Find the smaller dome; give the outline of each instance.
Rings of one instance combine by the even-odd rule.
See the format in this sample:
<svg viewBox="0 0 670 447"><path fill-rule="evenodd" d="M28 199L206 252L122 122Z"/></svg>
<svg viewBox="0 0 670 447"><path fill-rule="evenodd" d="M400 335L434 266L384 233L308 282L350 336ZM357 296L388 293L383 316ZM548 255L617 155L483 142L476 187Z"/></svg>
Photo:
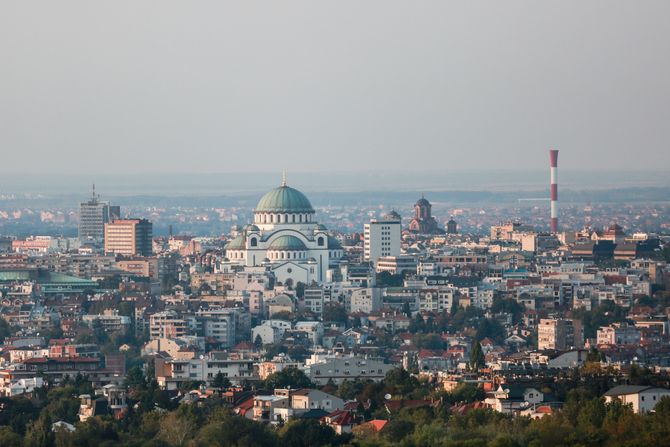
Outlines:
<svg viewBox="0 0 670 447"><path fill-rule="evenodd" d="M244 236L238 236L228 243L225 247L226 250L242 250L246 248L246 242Z"/></svg>
<svg viewBox="0 0 670 447"><path fill-rule="evenodd" d="M417 201L416 204L416 205L423 206L429 206L430 204L430 202L426 199L423 197Z"/></svg>
<svg viewBox="0 0 670 447"><path fill-rule="evenodd" d="M306 246L300 239L295 236L289 235L282 235L276 239L270 244L268 248L269 250L296 251L301 251L306 250Z"/></svg>
<svg viewBox="0 0 670 447"><path fill-rule="evenodd" d="M338 239L332 236L328 236L328 249L333 250L342 249L342 246Z"/></svg>
<svg viewBox="0 0 670 447"><path fill-rule="evenodd" d="M273 304L283 306L292 306L293 304L293 300L288 295L284 294L279 294L274 297L269 299L270 303Z"/></svg>
<svg viewBox="0 0 670 447"><path fill-rule="evenodd" d="M244 230L248 232L256 231L260 231L258 227L255 225L253 224L249 224L244 227Z"/></svg>
<svg viewBox="0 0 670 447"><path fill-rule="evenodd" d="M327 231L327 227L326 226L322 224L319 224L316 226L316 230L323 231Z"/></svg>

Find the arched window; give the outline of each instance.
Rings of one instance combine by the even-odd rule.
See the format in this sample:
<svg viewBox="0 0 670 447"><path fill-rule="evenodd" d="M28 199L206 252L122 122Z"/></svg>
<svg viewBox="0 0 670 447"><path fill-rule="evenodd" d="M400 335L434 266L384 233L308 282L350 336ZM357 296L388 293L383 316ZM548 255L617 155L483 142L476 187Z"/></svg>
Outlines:
<svg viewBox="0 0 670 447"><path fill-rule="evenodd" d="M296 221L296 217L294 213L292 216L292 223L295 223Z"/></svg>
<svg viewBox="0 0 670 447"><path fill-rule="evenodd" d="M250 246L253 247L257 247L257 239L254 237L250 239Z"/></svg>
<svg viewBox="0 0 670 447"><path fill-rule="evenodd" d="M288 214L285 214L284 217L284 223L288 223L289 221Z"/></svg>
<svg viewBox="0 0 670 447"><path fill-rule="evenodd" d="M319 237L317 240L318 247L319 246L324 246L324 239L323 237Z"/></svg>

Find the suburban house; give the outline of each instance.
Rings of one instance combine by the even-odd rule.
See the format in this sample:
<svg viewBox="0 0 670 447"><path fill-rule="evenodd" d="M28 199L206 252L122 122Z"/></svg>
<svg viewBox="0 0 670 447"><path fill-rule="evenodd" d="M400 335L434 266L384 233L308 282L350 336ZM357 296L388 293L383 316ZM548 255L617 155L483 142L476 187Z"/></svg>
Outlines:
<svg viewBox="0 0 670 447"><path fill-rule="evenodd" d="M544 395L534 387L514 384L502 384L485 399L485 403L491 408L501 413L507 414L511 414L527 408L532 405L542 403L544 399Z"/></svg>
<svg viewBox="0 0 670 447"><path fill-rule="evenodd" d="M668 389L649 386L627 385L620 385L608 390L604 395L607 404L618 398L622 403L631 405L634 413L648 412L653 410L660 400L664 397L670 397L670 390Z"/></svg>

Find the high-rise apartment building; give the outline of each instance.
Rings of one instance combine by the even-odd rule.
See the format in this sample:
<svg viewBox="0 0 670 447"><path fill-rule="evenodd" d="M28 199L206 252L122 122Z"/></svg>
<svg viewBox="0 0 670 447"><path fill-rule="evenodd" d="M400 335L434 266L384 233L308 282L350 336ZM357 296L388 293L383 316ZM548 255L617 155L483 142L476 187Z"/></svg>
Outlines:
<svg viewBox="0 0 670 447"><path fill-rule="evenodd" d="M393 211L379 219L374 219L364 225L364 260L376 263L380 257L393 256L400 256L401 228L401 217L397 212Z"/></svg>
<svg viewBox="0 0 670 447"><path fill-rule="evenodd" d="M538 328L538 349L541 350L549 349L554 350L565 350L573 348L579 348L583 347L583 329L580 321L568 319L555 319L541 319Z"/></svg>
<svg viewBox="0 0 670 447"><path fill-rule="evenodd" d="M120 207L110 205L109 202L100 201L98 196L95 192L95 187L93 187L93 192L92 196L88 201L80 203L80 215L78 236L81 242L102 243L104 238L104 228L105 224L113 220L120 218Z"/></svg>
<svg viewBox="0 0 670 447"><path fill-rule="evenodd" d="M304 302L305 308L314 313L321 316L323 312L324 302L324 291L322 287L318 286L313 286L309 287L306 287L304 291Z"/></svg>
<svg viewBox="0 0 670 447"><path fill-rule="evenodd" d="M173 311L163 311L151 315L149 321L150 339L167 338L176 338L185 336L188 332L188 326L186 321Z"/></svg>
<svg viewBox="0 0 670 447"><path fill-rule="evenodd" d="M125 255L151 256L152 252L152 223L145 219L118 219L104 225L104 249L105 253L111 253Z"/></svg>

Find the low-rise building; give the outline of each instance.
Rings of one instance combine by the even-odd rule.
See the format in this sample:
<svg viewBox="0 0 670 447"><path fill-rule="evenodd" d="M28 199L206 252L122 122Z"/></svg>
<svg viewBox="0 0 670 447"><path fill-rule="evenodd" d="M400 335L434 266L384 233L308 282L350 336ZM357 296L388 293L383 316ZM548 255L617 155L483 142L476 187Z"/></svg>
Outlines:
<svg viewBox="0 0 670 447"><path fill-rule="evenodd" d="M627 385L620 385L608 390L604 395L605 401L609 403L616 399L620 400L623 404L630 405L634 413L642 413L652 411L658 403L663 397L670 397L670 389L649 386Z"/></svg>

